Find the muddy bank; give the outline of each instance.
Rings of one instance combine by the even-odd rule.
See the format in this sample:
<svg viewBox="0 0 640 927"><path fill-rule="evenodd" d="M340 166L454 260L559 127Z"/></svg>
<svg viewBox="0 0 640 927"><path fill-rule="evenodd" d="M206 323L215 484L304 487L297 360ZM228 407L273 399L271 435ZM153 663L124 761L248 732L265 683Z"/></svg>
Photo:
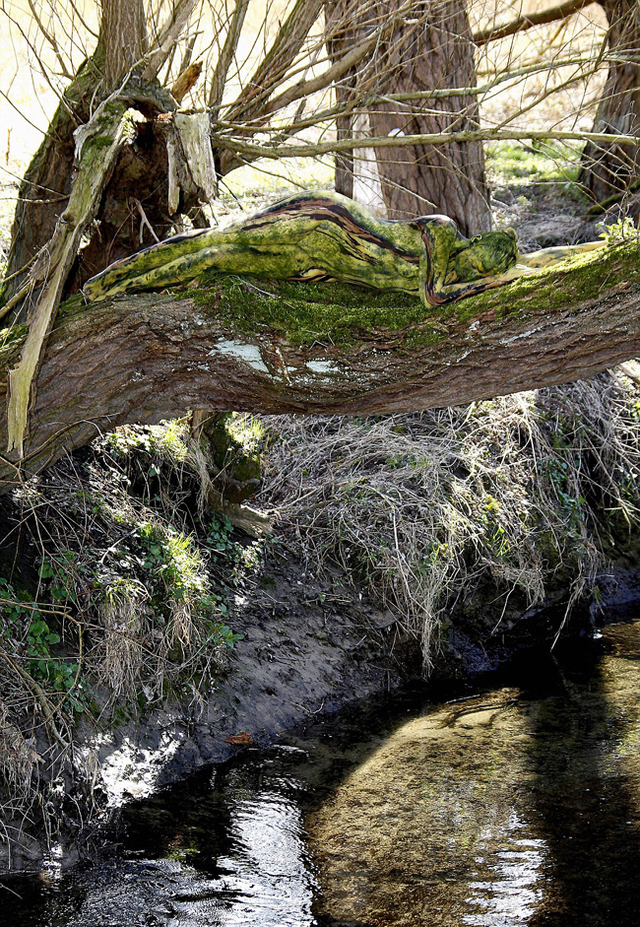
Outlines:
<svg viewBox="0 0 640 927"><path fill-rule="evenodd" d="M267 571L268 585L262 584L239 595L231 619L235 631L244 635L226 659L226 668L218 688L202 706L194 706L187 720L178 707L147 718L143 724L122 724L97 748L97 757L110 799L139 796L186 775L205 764L223 761L247 745L266 746L279 734L320 713L332 713L351 701L396 689L410 674L410 664L401 666L393 653L394 623L390 617L359 601L355 592L344 585L317 581L302 572L300 564L287 561ZM413 671L420 669L416 658Z"/></svg>
<svg viewBox="0 0 640 927"><path fill-rule="evenodd" d="M292 557L271 556L261 581L237 594L230 618L235 631L244 635L229 654L217 689L204 703L176 704L98 732L87 724L80 724L75 739L74 762L60 796L61 834L51 851L39 832L24 833L2 858L3 869L34 870L54 859L57 866L68 867L84 857L92 857L101 846L105 830L124 803L152 795L161 787L181 781L202 767L241 755L249 747L267 748L285 734L298 731L351 705L387 695L392 701L408 683L424 685L419 641L408 639L389 613L374 608L337 570L331 579L319 579L306 573L301 563ZM482 640L454 630L442 641L430 689L454 686L459 694L480 674L496 668L526 646L553 639L560 615L557 603L528 616L508 615L499 634ZM630 614L640 601L640 572L627 566L618 579L612 569L600 578L611 618ZM590 634L593 616L586 609L575 614L573 633Z"/></svg>
<svg viewBox="0 0 640 927"><path fill-rule="evenodd" d="M397 690L407 679L419 677L421 665L418 643L401 639L391 616L365 603L356 590L348 587L339 574L321 581L307 575L299 562L274 556L266 566L261 582L237 594L229 615L235 632L244 635L225 658L225 665L215 691L204 701L165 705L161 710L99 729L82 721L74 736L74 755L64 781L59 782L59 815L64 824L53 852L57 861L69 866L94 849L102 827L124 800L150 795L154 790L184 778L205 764L224 762L250 745L265 747L281 734L322 715L332 713L353 702ZM19 839L3 849L1 866L19 870L39 867L49 854L42 834L24 828Z"/></svg>

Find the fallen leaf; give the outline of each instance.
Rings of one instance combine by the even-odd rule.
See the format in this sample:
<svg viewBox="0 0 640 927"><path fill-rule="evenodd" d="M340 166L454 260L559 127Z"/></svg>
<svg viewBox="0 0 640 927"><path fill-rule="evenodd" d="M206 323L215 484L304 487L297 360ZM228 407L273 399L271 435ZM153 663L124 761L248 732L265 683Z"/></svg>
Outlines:
<svg viewBox="0 0 640 927"><path fill-rule="evenodd" d="M237 745L252 744L252 735L248 732L242 732L230 736L226 738L226 742Z"/></svg>

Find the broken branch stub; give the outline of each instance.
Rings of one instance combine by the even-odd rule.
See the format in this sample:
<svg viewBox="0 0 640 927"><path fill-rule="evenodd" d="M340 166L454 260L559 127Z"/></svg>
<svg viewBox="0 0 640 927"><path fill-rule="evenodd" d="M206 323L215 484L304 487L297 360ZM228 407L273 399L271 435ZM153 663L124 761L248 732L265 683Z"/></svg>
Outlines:
<svg viewBox="0 0 640 927"><path fill-rule="evenodd" d="M190 114L180 113L173 114L169 119L165 119L168 166L168 211L170 216L174 216L180 209L181 191L191 198L195 195L202 202L208 202L217 195L217 174L211 140L210 120L208 112Z"/></svg>

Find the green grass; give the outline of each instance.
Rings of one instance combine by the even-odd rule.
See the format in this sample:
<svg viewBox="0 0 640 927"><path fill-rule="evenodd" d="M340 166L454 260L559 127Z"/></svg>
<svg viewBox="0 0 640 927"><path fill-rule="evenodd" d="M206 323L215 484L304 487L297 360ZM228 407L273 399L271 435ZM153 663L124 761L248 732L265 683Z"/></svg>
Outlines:
<svg viewBox="0 0 640 927"><path fill-rule="evenodd" d="M572 183L577 180L581 147L578 143L561 143L553 141L536 141L531 143L507 141L489 142L485 147L486 164L490 182L496 186L505 186L524 183L529 184L552 182L563 182Z"/></svg>

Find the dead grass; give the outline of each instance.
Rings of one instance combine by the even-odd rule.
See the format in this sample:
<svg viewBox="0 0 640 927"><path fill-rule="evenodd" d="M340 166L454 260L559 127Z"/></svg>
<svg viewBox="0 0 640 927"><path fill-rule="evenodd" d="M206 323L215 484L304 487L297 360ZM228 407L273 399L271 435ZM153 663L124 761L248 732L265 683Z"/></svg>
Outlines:
<svg viewBox="0 0 640 927"><path fill-rule="evenodd" d="M19 830L30 831L38 821L52 840L60 823L57 804L47 803L46 795L63 777L76 782L84 777L81 758L73 757L74 719L80 715L91 725L110 724L172 699L183 702L185 713L197 712L224 667L223 650L236 639L227 625L223 595L210 568L216 555L194 531L204 494L210 491L207 454L192 440L186 422L173 422L149 429L126 428L103 439L80 459L65 459L15 493L9 509L4 502L4 551L23 537L20 569L39 572L38 589L21 587L20 575L0 577L0 799L4 822L13 830L0 831L0 842L19 843Z"/></svg>
<svg viewBox="0 0 640 927"><path fill-rule="evenodd" d="M267 464L263 502L276 506L284 523L295 530L309 562L317 569L334 562L354 574L377 604L390 609L408 633L421 639L426 673L430 670L449 619L480 591L498 613L494 633L513 602L523 611L541 604L560 587L565 587L565 621L576 602L593 593L596 572L604 561L600 552L602 535L636 523L639 499L640 439L636 385L623 376L604 375L594 380L538 392L528 392L466 407L385 418L279 418L268 421L274 437Z"/></svg>

